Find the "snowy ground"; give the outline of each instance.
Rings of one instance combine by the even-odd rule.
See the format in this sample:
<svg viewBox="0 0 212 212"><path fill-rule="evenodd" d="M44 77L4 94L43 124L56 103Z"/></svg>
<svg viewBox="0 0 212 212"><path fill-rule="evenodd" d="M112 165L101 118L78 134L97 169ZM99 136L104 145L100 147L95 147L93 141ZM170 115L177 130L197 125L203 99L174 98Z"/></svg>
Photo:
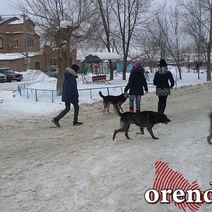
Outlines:
<svg viewBox="0 0 212 212"><path fill-rule="evenodd" d="M61 128L56 128L51 122L52 117L58 114L63 107L60 102L52 103L36 103L19 96L13 97L11 91L3 91L0 86L1 131L0 144L0 212L21 212L25 211L36 212L54 212L80 211L85 212L89 211L100 212L134 211L145 212L175 212L182 211L172 204L164 205L159 203L152 205L147 203L144 199L145 190L152 188L155 177L155 169L154 165L156 161L163 161L176 171L181 173L190 183L196 180L203 190L210 189L209 183L212 179L212 145L208 145L206 139L209 129L209 121L208 114L212 107L212 82L197 84L193 81L191 85L174 88L171 95L168 99L166 114L172 121L168 125L160 124L154 126L153 131L160 140L153 140L147 132L143 135L136 134L139 128L132 124L129 133L131 140L126 140L123 133L117 134L116 141L111 140L114 130L119 128L119 118L113 111L111 106L111 114L102 115L102 101L97 101L81 104L79 121L83 121L83 125L79 127L72 127L73 110L60 121ZM148 92L142 99L142 110L157 110L157 98L154 92ZM203 204L199 211L204 212L212 211L212 204ZM125 111L129 110L127 101L123 107Z"/></svg>

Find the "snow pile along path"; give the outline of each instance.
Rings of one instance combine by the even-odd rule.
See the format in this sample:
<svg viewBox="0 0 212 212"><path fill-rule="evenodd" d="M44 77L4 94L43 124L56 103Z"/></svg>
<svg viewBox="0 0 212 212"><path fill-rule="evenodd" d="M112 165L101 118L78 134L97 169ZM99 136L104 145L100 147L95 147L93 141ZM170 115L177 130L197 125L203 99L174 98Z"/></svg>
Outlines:
<svg viewBox="0 0 212 212"><path fill-rule="evenodd" d="M208 145L206 138L209 128L209 121L208 114L212 107L212 82L193 86L178 87L172 90L172 94L168 99L166 114L171 120L170 125L160 124L154 126L153 130L159 140L153 140L145 128L145 135L135 134L140 130L135 125L131 125L129 133L131 140L127 140L123 133L118 133L115 141L111 140L114 130L119 128L119 118L111 108L111 114L102 114L102 101L91 104L81 104L80 109L80 115L79 120L85 123L79 127L72 127L73 110L60 121L61 128L56 128L51 122L51 118L58 114L31 116L27 114L15 114L7 119L1 124L0 163L0 207L2 212L19 212L28 211L32 212L51 211L63 212L70 211L132 211L153 212L182 211L173 204L163 204L158 203L154 205L148 204L144 199L145 190L152 188L155 177L155 169L154 165L156 161L162 161L166 163L174 170L181 173L190 182L197 180L202 190L210 189L209 183L212 179L212 145ZM142 99L142 110L157 110L157 96L153 93L147 93ZM203 212L211 212L211 204L204 204L198 211ZM128 111L128 100L124 105L124 110Z"/></svg>

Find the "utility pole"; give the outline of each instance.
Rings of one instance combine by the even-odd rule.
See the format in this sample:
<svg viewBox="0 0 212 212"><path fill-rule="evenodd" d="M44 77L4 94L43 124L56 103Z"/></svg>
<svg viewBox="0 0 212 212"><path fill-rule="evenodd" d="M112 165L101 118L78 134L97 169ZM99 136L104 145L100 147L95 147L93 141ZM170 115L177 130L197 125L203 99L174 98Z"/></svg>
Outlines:
<svg viewBox="0 0 212 212"><path fill-rule="evenodd" d="M26 62L25 60L26 66L26 71L29 67L29 60L28 51L27 36L27 29L26 20L26 16L27 15L23 14L23 20L24 24L23 22L24 26L24 39L25 53L25 58Z"/></svg>
<svg viewBox="0 0 212 212"><path fill-rule="evenodd" d="M211 55L212 39L212 5L210 2L210 22L209 35L208 50L207 54L208 58L206 59L208 59L207 68L207 81L211 81Z"/></svg>

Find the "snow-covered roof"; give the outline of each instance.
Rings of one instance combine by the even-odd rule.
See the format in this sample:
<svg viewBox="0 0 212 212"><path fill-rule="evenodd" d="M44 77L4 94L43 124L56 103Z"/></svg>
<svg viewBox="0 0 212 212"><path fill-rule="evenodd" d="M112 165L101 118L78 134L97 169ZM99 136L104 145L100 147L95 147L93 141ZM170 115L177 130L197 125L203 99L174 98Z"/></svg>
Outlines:
<svg viewBox="0 0 212 212"><path fill-rule="evenodd" d="M19 24L23 24L23 20L19 20L21 19L17 20L16 20L9 23L8 25L14 25Z"/></svg>
<svg viewBox="0 0 212 212"><path fill-rule="evenodd" d="M121 55L117 54L118 53L108 52L92 52L88 55L96 56L100 58L102 60L116 60L121 59Z"/></svg>
<svg viewBox="0 0 212 212"><path fill-rule="evenodd" d="M6 17L0 16L0 24L1 24L12 19L18 18L16 17Z"/></svg>
<svg viewBox="0 0 212 212"><path fill-rule="evenodd" d="M0 53L0 60L13 60L25 58L25 53ZM35 55L39 55L42 53L38 52L29 52L28 55L30 57L37 56Z"/></svg>

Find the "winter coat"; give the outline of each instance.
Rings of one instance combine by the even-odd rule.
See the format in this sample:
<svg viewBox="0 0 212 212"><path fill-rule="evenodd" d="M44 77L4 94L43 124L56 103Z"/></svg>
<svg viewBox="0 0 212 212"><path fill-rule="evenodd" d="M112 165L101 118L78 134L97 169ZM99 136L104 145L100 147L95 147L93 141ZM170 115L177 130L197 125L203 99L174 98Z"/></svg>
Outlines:
<svg viewBox="0 0 212 212"><path fill-rule="evenodd" d="M77 78L77 74L73 69L69 68L67 68L64 74L65 80L64 78L63 86L62 97L62 101L68 103L78 103L78 98L79 96L77 87L77 83L76 78Z"/></svg>
<svg viewBox="0 0 212 212"><path fill-rule="evenodd" d="M144 89L147 93L148 92L148 88L146 80L144 76L144 72L145 70L141 67L137 68L133 68L130 75L128 83L123 91L126 92L129 90L129 94L132 95L144 95Z"/></svg>
<svg viewBox="0 0 212 212"><path fill-rule="evenodd" d="M153 83L156 87L156 95L162 96L166 96L170 94L170 88L173 88L174 84L174 81L172 73L169 71L168 71L167 67L160 67L159 71L156 72L153 81Z"/></svg>

